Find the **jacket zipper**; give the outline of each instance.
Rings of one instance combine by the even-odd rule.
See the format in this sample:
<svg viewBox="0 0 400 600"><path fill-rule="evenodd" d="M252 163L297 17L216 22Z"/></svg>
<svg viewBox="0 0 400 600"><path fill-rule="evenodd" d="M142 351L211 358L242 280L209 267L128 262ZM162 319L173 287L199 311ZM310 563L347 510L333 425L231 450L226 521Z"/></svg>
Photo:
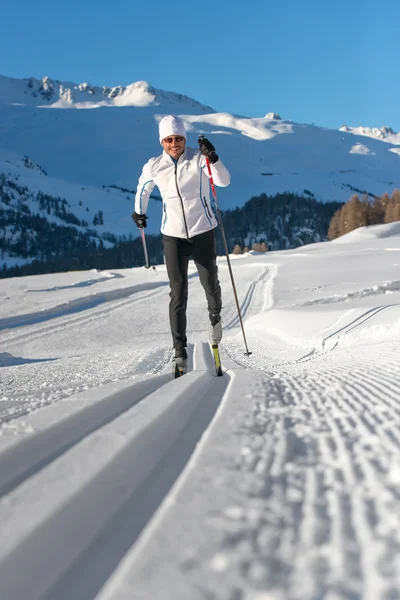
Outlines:
<svg viewBox="0 0 400 600"><path fill-rule="evenodd" d="M187 237L189 240L189 235L188 230L185 213L184 209L183 200L179 190L178 183L177 174L177 170L178 164L176 160L175 165L175 180L177 192L180 199L182 210L184 223Z"/></svg>
<svg viewBox="0 0 400 600"><path fill-rule="evenodd" d="M163 222L162 226L165 227L167 216L166 209L166 205L167 204L163 203L163 211L164 215Z"/></svg>
<svg viewBox="0 0 400 600"><path fill-rule="evenodd" d="M212 220L212 216L209 208L207 202L205 195L204 198L203 196L205 206L207 210L207 212L211 220Z"/></svg>

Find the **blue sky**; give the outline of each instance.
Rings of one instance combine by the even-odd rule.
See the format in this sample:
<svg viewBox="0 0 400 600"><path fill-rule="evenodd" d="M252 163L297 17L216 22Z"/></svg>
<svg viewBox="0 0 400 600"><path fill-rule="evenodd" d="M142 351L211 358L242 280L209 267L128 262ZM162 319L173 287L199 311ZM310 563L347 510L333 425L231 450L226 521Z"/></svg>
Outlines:
<svg viewBox="0 0 400 600"><path fill-rule="evenodd" d="M203 2L117 0L112 2L101 0L70 0L66 2L20 0L7 5L0 41L0 74L12 77L47 76L61 80L112 86L146 79L154 87L188 95L218 111L261 117L271 110L292 121L336 128L343 125L380 127L386 124L400 131L399 80L400 48L397 38L400 9L400 0L337 0L333 3L311 0L249 1L223 0Z"/></svg>

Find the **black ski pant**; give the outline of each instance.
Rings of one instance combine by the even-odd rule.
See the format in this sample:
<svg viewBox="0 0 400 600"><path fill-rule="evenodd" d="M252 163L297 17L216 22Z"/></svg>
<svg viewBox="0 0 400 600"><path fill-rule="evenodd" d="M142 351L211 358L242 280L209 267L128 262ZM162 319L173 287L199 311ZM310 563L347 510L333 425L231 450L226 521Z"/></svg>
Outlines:
<svg viewBox="0 0 400 600"><path fill-rule="evenodd" d="M218 278L218 270L216 260L216 245L214 229L188 239L163 235L165 262L170 285L170 293L169 316L174 348L179 350L187 346L186 330L187 324L186 314L188 295L188 264L191 256L196 265L200 281L204 289L208 305L209 314L220 314L222 306L221 290Z"/></svg>

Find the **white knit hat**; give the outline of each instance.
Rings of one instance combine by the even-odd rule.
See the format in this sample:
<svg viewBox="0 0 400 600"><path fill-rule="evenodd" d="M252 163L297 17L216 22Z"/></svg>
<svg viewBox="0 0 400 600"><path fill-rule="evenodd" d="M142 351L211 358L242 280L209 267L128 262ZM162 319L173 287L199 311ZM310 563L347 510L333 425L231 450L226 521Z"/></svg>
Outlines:
<svg viewBox="0 0 400 600"><path fill-rule="evenodd" d="M159 135L160 143L167 137L173 135L178 135L183 136L186 140L186 134L184 125L183 121L179 117L172 115L168 115L161 119L159 123Z"/></svg>

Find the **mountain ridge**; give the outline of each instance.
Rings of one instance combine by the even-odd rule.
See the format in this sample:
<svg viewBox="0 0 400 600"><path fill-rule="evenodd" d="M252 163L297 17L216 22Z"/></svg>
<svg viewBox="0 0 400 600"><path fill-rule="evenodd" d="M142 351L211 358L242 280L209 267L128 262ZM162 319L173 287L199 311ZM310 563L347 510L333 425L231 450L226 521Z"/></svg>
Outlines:
<svg viewBox="0 0 400 600"><path fill-rule="evenodd" d="M179 104L194 107L204 113L216 113L216 110L184 94L156 89L146 81L140 80L127 85L105 86L98 86L85 82L78 83L67 81L63 81L45 76L39 79L34 77L20 78L14 78L6 76L0 74L0 102L12 104L24 104L23 100L28 100L27 104L39 107L48 106L55 108L89 108L111 106L134 106L138 107L157 106L167 103ZM386 141L400 146L400 132L396 132L390 127L386 125L381 127L357 126L349 126L345 124L340 127L339 131ZM283 120L278 113L272 111L265 114L264 118L268 120Z"/></svg>
<svg viewBox="0 0 400 600"><path fill-rule="evenodd" d="M109 104L92 106L96 110L78 110L89 107L88 102L76 102L74 106L60 104L60 91L71 89L54 80L36 80L27 88L30 80L13 80L0 76L0 171L10 184L27 188L30 192L14 200L13 211L37 210L43 194L56 198L47 205L55 205L57 214L52 219L61 217L88 223L88 228L102 235L120 237L138 235L131 220L134 195L142 166L149 158L162 152L158 137L158 123L165 114L177 114L184 120L189 146L196 147L199 134L207 136L213 143L232 176L231 186L218 189L218 200L221 211L243 206L250 198L262 195L273 197L284 192L308 196L322 202L347 202L354 192L372 198L400 187L400 144L389 143L392 130L387 129L387 139L379 139L352 131L336 130L291 121L274 112L266 113L264 117L254 118L215 111L186 96L154 89L145 82L137 82L134 95L132 86L111 88L116 92ZM148 233L158 234L161 220L161 205L155 193L149 207ZM97 94L104 98L103 88L94 89L93 95L87 84L80 84L82 88L75 92L82 99ZM114 100L126 94L134 104L116 105ZM12 98L21 100L20 91L32 103L10 102ZM43 95L48 95L44 105L42 96L31 96L42 86ZM6 94L4 81L12 88L14 95ZM0 207L9 210L0 197Z"/></svg>
<svg viewBox="0 0 400 600"><path fill-rule="evenodd" d="M183 94L156 89L145 81L138 81L126 86L120 85L111 87L105 86L95 86L89 83L74 83L52 79L46 76L40 79L32 77L22 79L12 78L0 75L0 97L3 103L28 105L40 107L44 105L54 108L88 108L112 106L156 106L166 102L170 102L182 105L195 107L201 112L216 112L210 107L206 106Z"/></svg>
<svg viewBox="0 0 400 600"><path fill-rule="evenodd" d="M374 128L363 126L354 127L350 127L346 125L342 125L339 130L344 132L362 136L369 137L387 142L393 144L400 145L400 132L395 132L391 127L385 126L378 128Z"/></svg>

